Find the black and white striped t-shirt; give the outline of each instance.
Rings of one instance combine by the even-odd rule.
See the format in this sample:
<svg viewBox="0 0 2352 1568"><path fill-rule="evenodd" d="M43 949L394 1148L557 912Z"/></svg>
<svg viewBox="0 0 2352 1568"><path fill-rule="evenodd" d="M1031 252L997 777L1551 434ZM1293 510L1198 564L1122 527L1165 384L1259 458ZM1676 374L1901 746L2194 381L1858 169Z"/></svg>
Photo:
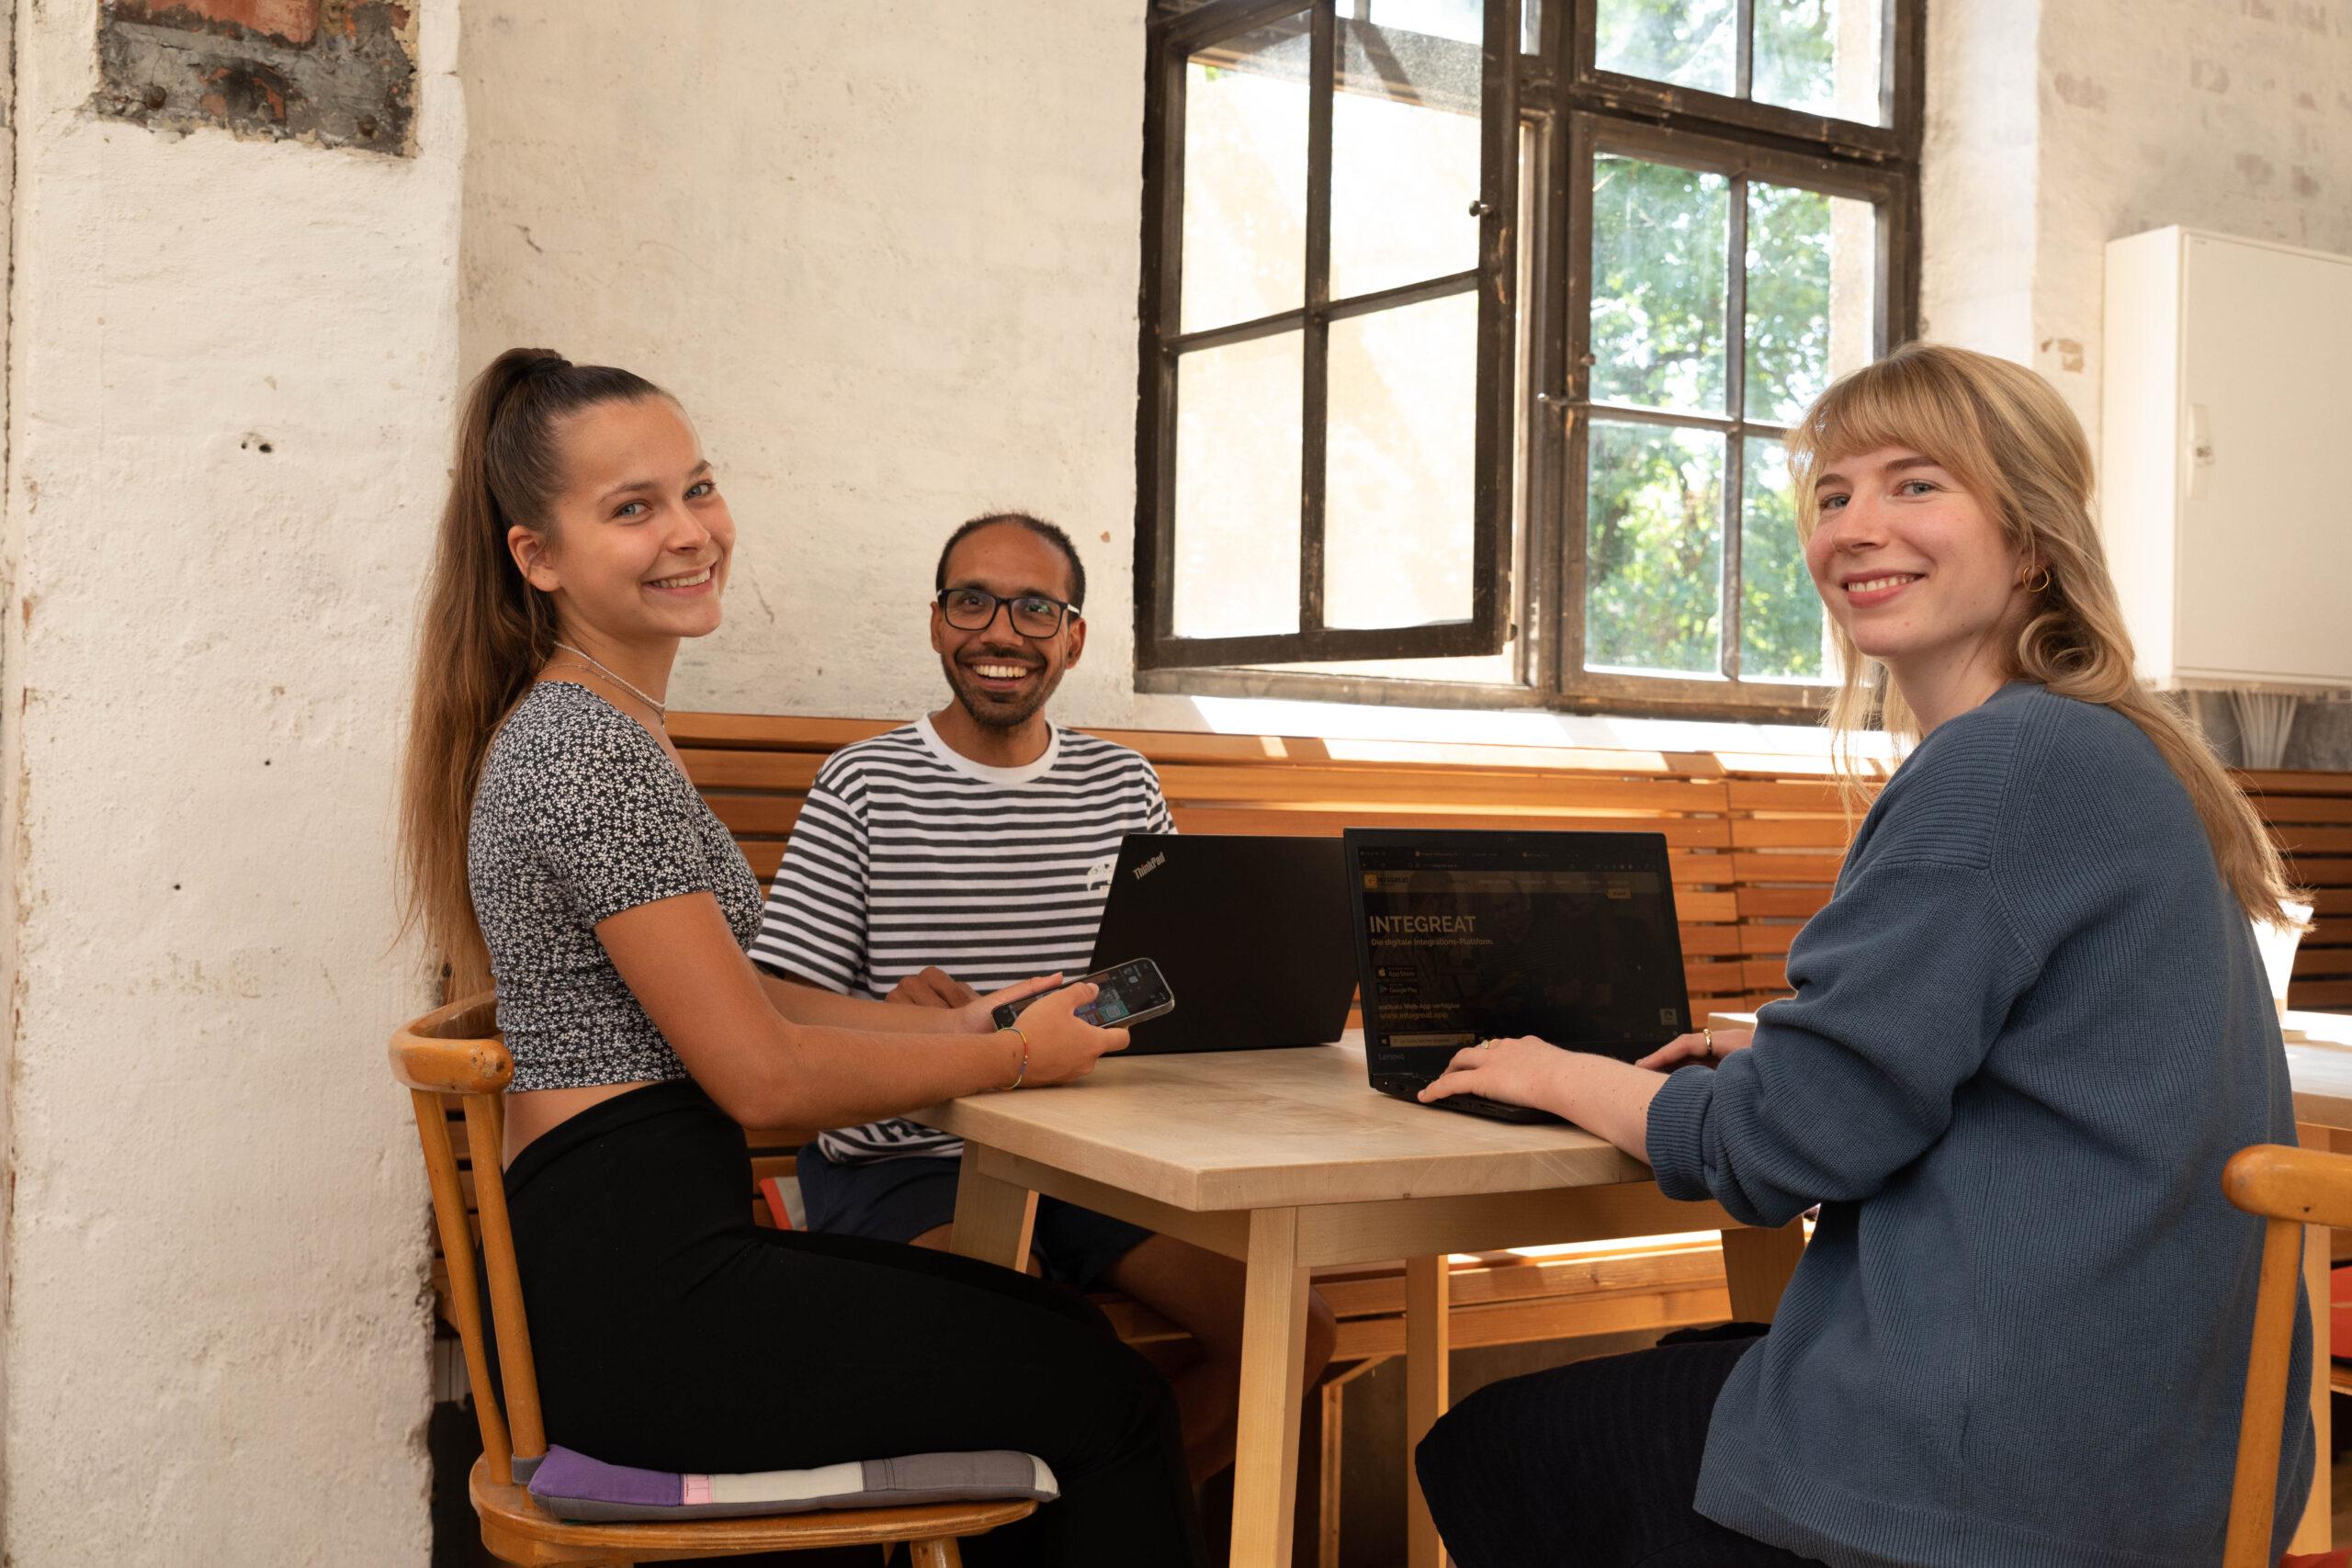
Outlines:
<svg viewBox="0 0 2352 1568"><path fill-rule="evenodd" d="M934 964L983 993L1027 977L1059 971L1074 978L1087 969L1122 837L1128 833L1174 830L1152 766L1132 750L1056 727L1040 759L1022 768L986 767L950 750L926 717L836 751L812 783L771 889L750 955L767 969L843 994L883 998L901 978ZM848 1164L909 1155L957 1156L960 1141L902 1118L822 1133L819 1142L827 1157Z"/></svg>

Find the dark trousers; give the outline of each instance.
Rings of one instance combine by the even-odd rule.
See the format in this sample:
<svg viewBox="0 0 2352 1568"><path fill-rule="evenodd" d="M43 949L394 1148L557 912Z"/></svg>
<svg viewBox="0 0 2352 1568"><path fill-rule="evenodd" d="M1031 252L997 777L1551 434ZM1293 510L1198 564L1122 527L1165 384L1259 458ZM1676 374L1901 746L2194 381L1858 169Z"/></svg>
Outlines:
<svg viewBox="0 0 2352 1568"><path fill-rule="evenodd" d="M1758 1341L1760 1325L1737 1325L1696 1335L1671 1336L1652 1350L1589 1360L1504 1381L1474 1393L1440 1420L1416 1451L1417 1474L1444 1543L1461 1568L1785 1568L1813 1562L1715 1525L1692 1508L1710 1417L1718 1394L1741 1354Z"/></svg>
<svg viewBox="0 0 2352 1568"><path fill-rule="evenodd" d="M1099 1311L1066 1289L972 1259L859 1238L760 1229L751 1222L749 1168L741 1131L689 1081L636 1090L589 1109L533 1142L505 1176L548 1439L609 1463L695 1472L785 1469L924 1452L1009 1449L1038 1455L1055 1471L1062 1494L1027 1520L964 1543L971 1568L1002 1564L1197 1568L1205 1562L1170 1392L1159 1372L1118 1339Z"/></svg>

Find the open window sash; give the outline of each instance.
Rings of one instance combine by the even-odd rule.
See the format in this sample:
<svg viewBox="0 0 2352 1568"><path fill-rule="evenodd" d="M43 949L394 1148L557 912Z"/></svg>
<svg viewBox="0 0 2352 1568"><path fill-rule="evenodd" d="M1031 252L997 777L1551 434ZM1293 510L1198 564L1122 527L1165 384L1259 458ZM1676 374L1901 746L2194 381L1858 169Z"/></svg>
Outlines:
<svg viewBox="0 0 2352 1568"><path fill-rule="evenodd" d="M1155 28L1148 80L1145 246L1157 256L1143 298L1137 558L1138 666L1168 668L1495 654L1511 637L1510 563L1517 466L1514 355L1518 301L1520 0L1213 0ZM1187 211L1186 152L1244 94L1276 99L1285 91L1300 100L1304 200L1248 212L1245 225L1208 199L1209 173ZM1476 198L1439 212L1420 189L1410 210L1382 211L1376 182L1380 146L1410 146L1410 116L1449 133L1453 117L1476 117ZM1231 232L1298 234L1298 265L1276 246L1253 268L1205 252L1220 218ZM1280 174L1284 103L1244 127ZM1459 344L1422 378L1412 368L1415 344ZM1454 433L1433 461L1418 446L1439 423ZM1402 408L1396 392L1411 384L1446 407ZM1464 265L1414 268L1458 243ZM1334 235L1335 161L1345 203ZM1475 227L1475 246L1441 226ZM1435 473L1451 493L1430 495Z"/></svg>

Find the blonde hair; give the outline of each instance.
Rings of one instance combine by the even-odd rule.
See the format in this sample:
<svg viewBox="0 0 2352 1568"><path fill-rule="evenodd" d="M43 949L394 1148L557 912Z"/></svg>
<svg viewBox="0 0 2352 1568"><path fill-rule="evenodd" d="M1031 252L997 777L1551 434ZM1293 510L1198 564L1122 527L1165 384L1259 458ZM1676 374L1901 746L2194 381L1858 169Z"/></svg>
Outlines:
<svg viewBox="0 0 2352 1568"><path fill-rule="evenodd" d="M2088 440L2069 407L2043 378L2012 362L1947 345L1914 343L1835 383L1816 400L1787 438L1800 538L1809 540L1820 518L1815 479L1830 461L1890 446L1910 448L1951 472L1999 521L2008 544L2047 584L2039 590L2007 661L2007 674L2039 683L2058 694L2114 708L2146 733L2190 795L2229 890L2255 921L2278 924L2291 890L2279 855L2258 816L2191 722L2136 677L2132 648L2092 514L2094 464ZM1833 620L1843 680L1826 716L1838 774L1852 797L1863 784L1853 739L1877 719L1901 746L1918 739L1917 720L1878 661L1868 659Z"/></svg>

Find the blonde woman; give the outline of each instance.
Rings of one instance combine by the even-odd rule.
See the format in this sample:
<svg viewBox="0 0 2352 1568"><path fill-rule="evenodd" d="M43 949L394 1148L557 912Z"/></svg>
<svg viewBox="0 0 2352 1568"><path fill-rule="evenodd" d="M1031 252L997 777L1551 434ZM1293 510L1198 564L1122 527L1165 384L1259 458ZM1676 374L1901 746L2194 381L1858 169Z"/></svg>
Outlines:
<svg viewBox="0 0 2352 1568"><path fill-rule="evenodd" d="M2188 726L2140 685L2092 517L2093 463L2080 425L2045 381L2014 364L1949 347L1914 344L1831 387L1789 439L1807 563L1844 654L1845 684L1831 720L1849 738L1876 706L1911 750L1860 825L1833 897L1790 950L1791 998L1766 1008L1752 1038L1685 1036L1636 1067L1521 1039L1465 1050L1424 1099L1466 1090L1554 1110L1650 1162L1670 1196L1715 1200L1745 1223L1779 1226L1819 1204L1816 1232L1772 1324L1510 1381L1464 1401L1424 1442L1418 1467L1442 1532L1463 1568L1534 1562L1716 1568L1779 1564L2202 1568L2221 1553L2261 1231L2220 1197L2222 1166L2238 1147L2295 1137L2284 1054L2252 932L2287 894L2279 861L2252 810ZM2290 1411L2277 1507L2281 1547L2312 1480L2308 1411ZM2297 1381L2309 1362L2308 1315L2297 1324Z"/></svg>
<svg viewBox="0 0 2352 1568"><path fill-rule="evenodd" d="M953 1010L890 1006L763 981L744 953L759 928L762 890L738 849L685 778L662 726L670 670L681 641L716 630L736 546L733 517L692 424L671 397L632 372L517 348L493 361L468 395L423 627L401 810L412 908L462 994L495 975L499 1021L514 1060L503 1176L549 1438L605 1463L687 1472L759 1472L938 1450L1020 1450L1048 1461L1062 1494L1029 1519L965 1544L971 1564L1132 1564L1195 1568L1205 1561L1168 1385L1080 1297L1013 1271L906 1246L754 1227L742 1126L845 1126L963 1095L1073 1080L1127 1039L1071 1016L1093 990L1080 986L1035 1002L1014 1031L994 1028L989 1009L1046 985L1029 981Z"/></svg>

